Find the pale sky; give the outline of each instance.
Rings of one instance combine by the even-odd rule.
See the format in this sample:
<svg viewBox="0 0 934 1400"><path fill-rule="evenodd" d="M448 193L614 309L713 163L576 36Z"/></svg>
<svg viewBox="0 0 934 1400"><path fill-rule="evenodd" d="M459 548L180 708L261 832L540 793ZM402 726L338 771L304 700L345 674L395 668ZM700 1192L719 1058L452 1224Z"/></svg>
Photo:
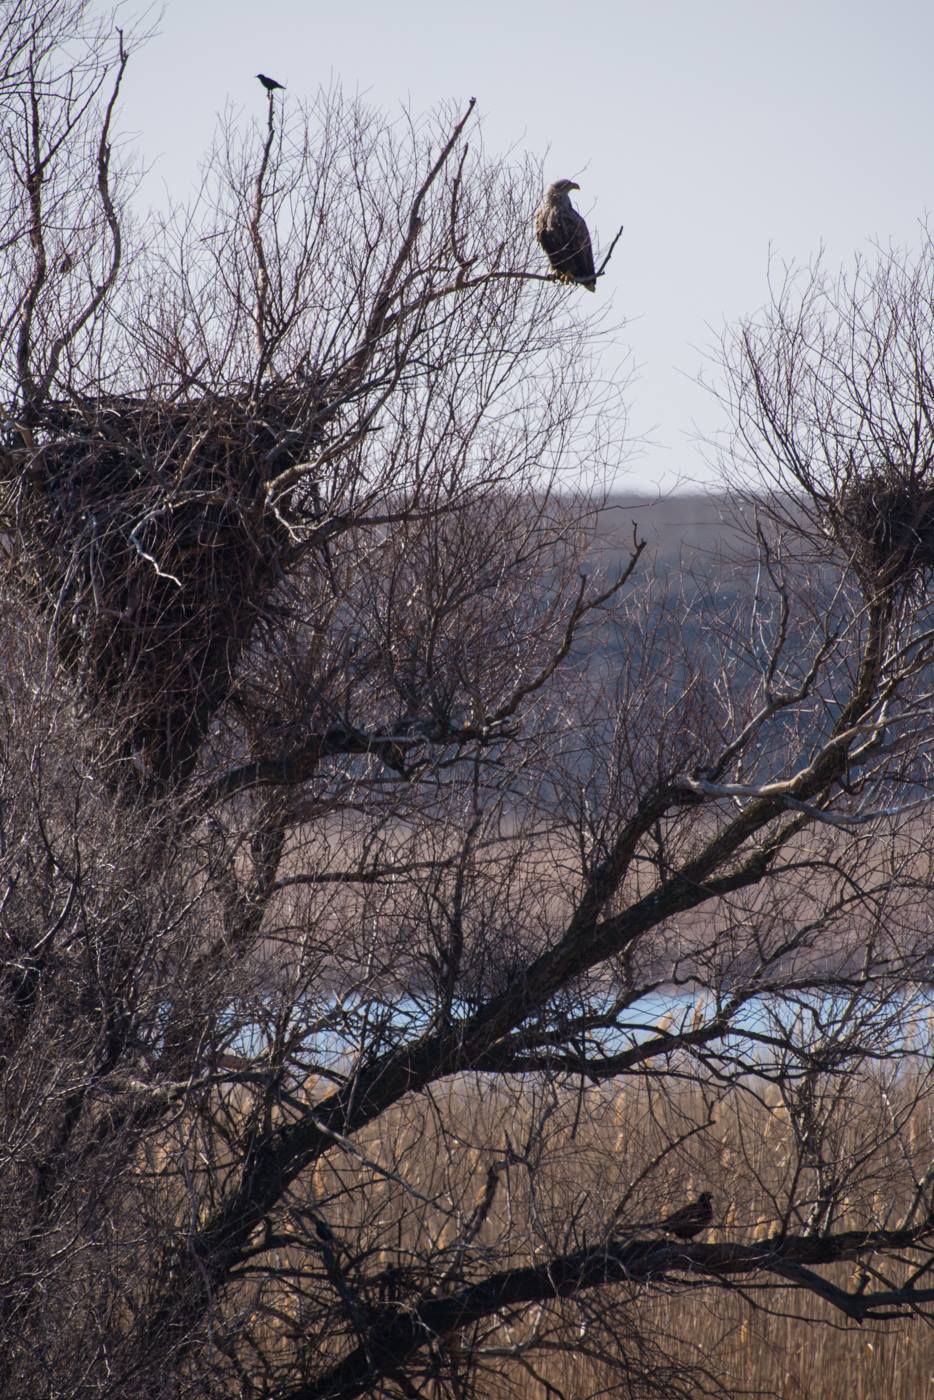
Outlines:
<svg viewBox="0 0 934 1400"><path fill-rule="evenodd" d="M574 175L583 187L576 199L602 246L622 222L625 232L597 296L612 297L615 318L629 323L620 334L619 358L631 351L637 374L629 395L633 436L652 438L635 452L621 485L629 490L656 484L689 486L708 477L694 432L710 433L722 420L714 404L694 383L706 348L724 323L758 308L765 299L768 256L805 263L823 244L834 267L873 240L912 246L932 200L931 137L934 6L909 0L706 0L591 0L472 0L468 3L359 0L167 0L158 35L133 59L122 115L151 168L144 193L155 204L166 187L181 198L190 192L220 111L230 102L245 118L265 116L265 94L253 75L260 69L287 85L289 101L335 80L391 112L404 103L417 111L476 95L488 155L517 147L545 157L548 179Z"/></svg>

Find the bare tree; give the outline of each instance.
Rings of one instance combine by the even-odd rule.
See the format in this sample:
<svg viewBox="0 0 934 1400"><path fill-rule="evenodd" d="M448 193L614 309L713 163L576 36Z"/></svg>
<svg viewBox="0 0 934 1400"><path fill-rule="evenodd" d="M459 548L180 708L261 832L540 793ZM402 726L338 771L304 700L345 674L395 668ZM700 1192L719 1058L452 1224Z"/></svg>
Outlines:
<svg viewBox="0 0 934 1400"><path fill-rule="evenodd" d="M269 99L260 126L223 125L198 201L157 223L132 216L113 125L136 38L95 24L86 4L4 8L4 686L0 836L4 1111L0 1360L5 1394L314 1396L561 1393L562 1364L590 1366L574 1388L669 1396L728 1389L711 1358L691 1353L673 1305L703 1290L779 1310L819 1304L849 1322L929 1316L934 1303L930 1073L929 667L931 263L884 257L837 287L792 281L725 349L738 544L716 579L654 581L636 533L614 569L601 568L598 485L623 448L622 392L593 373L603 321L544 268L529 232L541 171L487 159L478 144L473 106L392 122L331 90L305 111ZM683 1239L662 1228L703 1190L713 1199Z"/></svg>

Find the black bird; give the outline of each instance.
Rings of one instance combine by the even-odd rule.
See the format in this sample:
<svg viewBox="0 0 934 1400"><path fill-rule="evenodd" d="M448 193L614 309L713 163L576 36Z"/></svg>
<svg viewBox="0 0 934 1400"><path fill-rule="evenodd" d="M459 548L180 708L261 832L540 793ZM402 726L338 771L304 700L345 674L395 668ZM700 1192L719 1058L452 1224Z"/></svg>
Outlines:
<svg viewBox="0 0 934 1400"><path fill-rule="evenodd" d="M258 73L256 76L267 91L271 93L275 89L285 90L285 86L272 78L262 73Z"/></svg>
<svg viewBox="0 0 934 1400"><path fill-rule="evenodd" d="M658 1223L660 1228L682 1240L692 1239L708 1227L713 1219L712 1196L710 1192L702 1192L696 1201L685 1206L667 1216Z"/></svg>
<svg viewBox="0 0 934 1400"><path fill-rule="evenodd" d="M314 1226L317 1237L324 1245L333 1245L337 1243L336 1238L333 1231L327 1223L319 1217L312 1217L314 1221Z"/></svg>

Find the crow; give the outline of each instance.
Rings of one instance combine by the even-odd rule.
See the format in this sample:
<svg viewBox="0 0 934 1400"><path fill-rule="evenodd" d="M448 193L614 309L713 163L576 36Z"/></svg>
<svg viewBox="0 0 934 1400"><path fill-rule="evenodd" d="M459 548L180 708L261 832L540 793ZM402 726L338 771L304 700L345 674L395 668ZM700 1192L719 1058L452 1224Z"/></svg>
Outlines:
<svg viewBox="0 0 934 1400"><path fill-rule="evenodd" d="M258 73L256 76L268 92L272 93L273 90L278 89L286 90L284 85L262 73Z"/></svg>

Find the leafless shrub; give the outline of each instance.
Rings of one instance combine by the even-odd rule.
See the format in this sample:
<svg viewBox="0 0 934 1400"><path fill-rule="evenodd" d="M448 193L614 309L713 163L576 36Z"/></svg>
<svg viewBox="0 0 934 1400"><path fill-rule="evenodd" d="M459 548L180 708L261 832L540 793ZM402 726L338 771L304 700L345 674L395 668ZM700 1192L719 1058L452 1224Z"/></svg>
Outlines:
<svg viewBox="0 0 934 1400"><path fill-rule="evenodd" d="M609 574L596 565L601 473L618 461L624 417L618 392L593 380L589 355L603 324L543 268L529 232L541 171L486 158L467 107L393 123L332 91L301 112L270 95L259 128L224 124L196 205L134 226L114 133L135 39L94 25L86 5L4 11L3 284L3 705L0 714L0 1027L5 1118L0 1361L8 1395L462 1396L559 1387L572 1357L576 1386L665 1396L731 1389L672 1306L700 1290L776 1311L814 1299L849 1323L931 1315L929 678L925 281L893 256L832 296L815 280L796 305L792 284L726 356L738 464L765 477L737 506L744 548L714 573L660 586L636 531ZM686 1242L661 1233L658 1220L708 1188L716 1201L711 1229Z"/></svg>

